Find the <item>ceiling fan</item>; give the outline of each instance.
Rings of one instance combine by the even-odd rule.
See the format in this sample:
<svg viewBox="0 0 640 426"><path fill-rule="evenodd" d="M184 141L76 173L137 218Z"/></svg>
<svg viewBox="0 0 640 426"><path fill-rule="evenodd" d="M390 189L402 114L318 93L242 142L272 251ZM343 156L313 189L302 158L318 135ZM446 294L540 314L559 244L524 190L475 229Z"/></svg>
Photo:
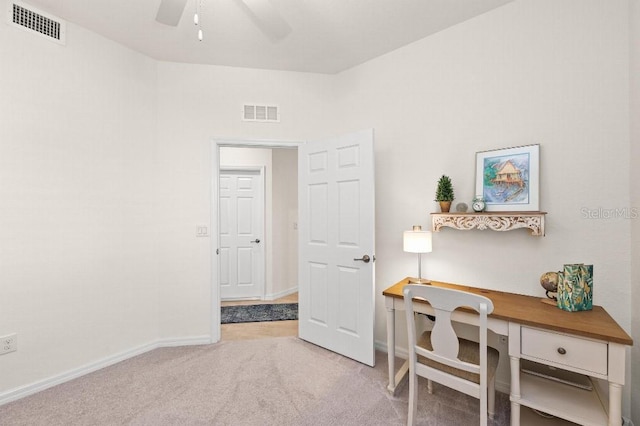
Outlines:
<svg viewBox="0 0 640 426"><path fill-rule="evenodd" d="M234 0L260 30L268 37L274 41L280 40L286 37L292 30L288 23L284 20L278 11L269 0ZM166 25L177 26L181 18L186 6L187 0L161 0L156 17L156 21Z"/></svg>

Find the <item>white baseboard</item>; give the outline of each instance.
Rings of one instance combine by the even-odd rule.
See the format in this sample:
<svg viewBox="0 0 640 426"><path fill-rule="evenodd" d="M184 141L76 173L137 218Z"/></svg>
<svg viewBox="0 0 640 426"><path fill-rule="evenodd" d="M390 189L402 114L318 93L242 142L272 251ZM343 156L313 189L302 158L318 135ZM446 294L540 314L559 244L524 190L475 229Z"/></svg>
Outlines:
<svg viewBox="0 0 640 426"><path fill-rule="evenodd" d="M397 347L396 347L395 351L395 355L400 358L406 360L409 356L408 352L405 348ZM388 353L388 347L386 342L379 341L375 341L375 349L380 351L383 352Z"/></svg>
<svg viewBox="0 0 640 426"><path fill-rule="evenodd" d="M495 385L495 389L499 392L505 393L506 394L510 394L510 383L503 382L503 381L496 380Z"/></svg>
<svg viewBox="0 0 640 426"><path fill-rule="evenodd" d="M211 344L211 336L196 336L195 337L168 339L161 339L100 359L96 361L54 376L33 383L9 390L0 394L0 406L77 378L128 359L161 347L172 347Z"/></svg>
<svg viewBox="0 0 640 426"><path fill-rule="evenodd" d="M182 346L203 345L209 344L213 343L210 335L204 335L202 336L197 336L181 338L160 339L156 342L158 347L178 347Z"/></svg>
<svg viewBox="0 0 640 426"><path fill-rule="evenodd" d="M249 301L253 300L258 301L272 301L289 295L298 292L298 287L296 286L280 292L275 293L265 294L263 298L257 297L234 298L226 299L221 299L221 301Z"/></svg>
<svg viewBox="0 0 640 426"><path fill-rule="evenodd" d="M298 292L298 287L296 286L280 292L271 294L265 295L265 300L275 300L289 295Z"/></svg>

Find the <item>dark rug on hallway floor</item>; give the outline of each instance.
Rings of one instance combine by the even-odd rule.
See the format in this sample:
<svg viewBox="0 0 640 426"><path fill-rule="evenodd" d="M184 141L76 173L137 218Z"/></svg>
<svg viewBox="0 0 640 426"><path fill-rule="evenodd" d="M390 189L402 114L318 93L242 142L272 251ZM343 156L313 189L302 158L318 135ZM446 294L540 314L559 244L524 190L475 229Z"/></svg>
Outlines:
<svg viewBox="0 0 640 426"><path fill-rule="evenodd" d="M283 304L269 304L249 305L227 306L221 307L221 324L253 322L275 321L288 320L298 320L298 303L285 303Z"/></svg>

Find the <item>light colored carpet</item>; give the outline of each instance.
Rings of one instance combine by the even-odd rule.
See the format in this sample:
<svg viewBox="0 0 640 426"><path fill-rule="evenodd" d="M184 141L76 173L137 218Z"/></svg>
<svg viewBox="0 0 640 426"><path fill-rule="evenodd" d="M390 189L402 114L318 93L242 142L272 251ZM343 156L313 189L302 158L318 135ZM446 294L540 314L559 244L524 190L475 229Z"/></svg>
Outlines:
<svg viewBox="0 0 640 426"><path fill-rule="evenodd" d="M395 398L387 392L387 359L385 353L377 353L376 368L371 368L293 337L224 342L206 346L158 349L72 381L0 407L0 424L6 425L291 425L406 425L408 388L406 383ZM434 383L434 395L427 394L425 381L420 378L421 384L417 423L421 425L479 425L478 401ZM495 425L507 425L509 421L509 396L497 393Z"/></svg>

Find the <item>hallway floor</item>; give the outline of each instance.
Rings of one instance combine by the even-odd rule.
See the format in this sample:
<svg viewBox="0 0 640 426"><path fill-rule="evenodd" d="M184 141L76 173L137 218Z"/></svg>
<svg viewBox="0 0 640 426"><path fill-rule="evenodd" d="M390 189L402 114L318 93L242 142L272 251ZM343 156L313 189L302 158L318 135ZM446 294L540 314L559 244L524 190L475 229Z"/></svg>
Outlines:
<svg viewBox="0 0 640 426"><path fill-rule="evenodd" d="M240 340L247 340L276 337L293 336L298 336L298 320L291 321L281 321L259 322L248 323L226 324L221 324L221 341ZM250 300L246 301L226 301L221 303L222 306L249 305L260 304L285 303L298 303L298 292L290 295L271 301Z"/></svg>

